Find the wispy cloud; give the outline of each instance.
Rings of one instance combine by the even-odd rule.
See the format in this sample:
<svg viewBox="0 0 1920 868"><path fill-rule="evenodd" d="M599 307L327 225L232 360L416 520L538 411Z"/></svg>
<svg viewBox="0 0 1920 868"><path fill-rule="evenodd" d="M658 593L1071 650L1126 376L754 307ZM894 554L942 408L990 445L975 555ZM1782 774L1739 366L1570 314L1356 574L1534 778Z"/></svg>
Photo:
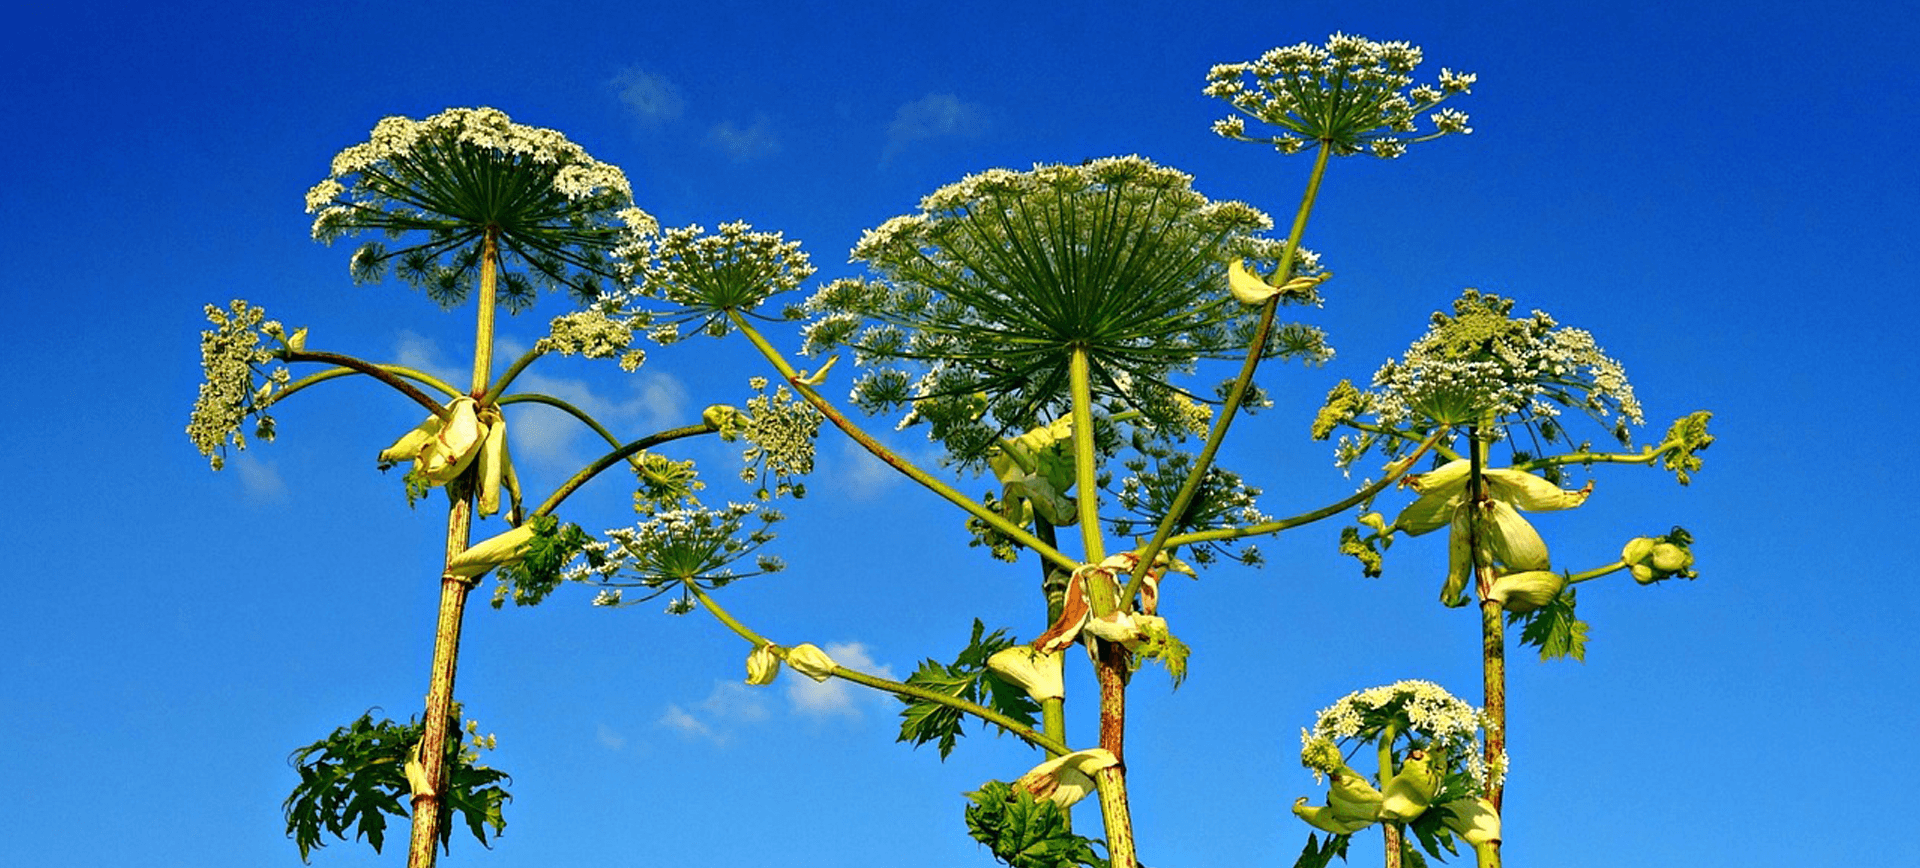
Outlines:
<svg viewBox="0 0 1920 868"><path fill-rule="evenodd" d="M863 715L863 705L885 703L885 694L863 689L858 690L849 682L839 679L817 682L789 670L787 695L791 709L797 714L818 718L841 717L858 718ZM897 679L890 667L876 664L863 643L828 643L823 650L840 665L892 679Z"/></svg>
<svg viewBox="0 0 1920 868"><path fill-rule="evenodd" d="M625 745L627 741L626 737L605 723L597 724L595 739L597 743L611 751L620 751Z"/></svg>
<svg viewBox="0 0 1920 868"><path fill-rule="evenodd" d="M234 457L229 463L237 473L247 500L256 503L276 503L286 500L288 489L275 464L244 453Z"/></svg>
<svg viewBox="0 0 1920 868"><path fill-rule="evenodd" d="M622 103L627 106L631 115L643 125L656 126L681 117L685 108L685 101L676 85L664 76L637 68L629 67L614 77L611 83Z"/></svg>
<svg viewBox="0 0 1920 868"><path fill-rule="evenodd" d="M465 378L457 367L447 362L436 342L431 338L409 329L402 329L395 338L394 358L397 364L431 374L457 386L464 384Z"/></svg>
<svg viewBox="0 0 1920 868"><path fill-rule="evenodd" d="M766 699L742 681L716 681L712 690L706 698L690 706L669 703L659 722L689 738L724 744L729 741L734 730L740 726L765 720L769 715Z"/></svg>
<svg viewBox="0 0 1920 868"><path fill-rule="evenodd" d="M652 432L689 423L690 392L678 378L664 372L643 371L621 381L631 390L625 395L607 395L596 390L583 379L547 376L530 370L516 379L514 392L539 392L568 402L623 436ZM575 445L591 437L594 455L604 450L598 439L576 419L554 408L526 405L525 409L510 410L510 444L518 461L520 456L551 469L572 471L590 456L577 452Z"/></svg>
<svg viewBox="0 0 1920 868"><path fill-rule="evenodd" d="M913 143L930 139L947 137L976 138L983 134L988 124L987 113L981 105L965 102L952 94L931 94L900 106L889 125L880 161L886 163Z"/></svg>
<svg viewBox="0 0 1920 868"><path fill-rule="evenodd" d="M899 472L848 438L840 438L841 444L834 458L834 464L828 470L834 479L836 495L852 501L867 502L875 500L898 484L903 479Z"/></svg>
<svg viewBox="0 0 1920 868"><path fill-rule="evenodd" d="M776 153L782 148L772 129L770 119L764 115L757 115L751 126L742 126L731 120L725 120L715 125L708 133L707 141L725 154L735 162L742 162Z"/></svg>

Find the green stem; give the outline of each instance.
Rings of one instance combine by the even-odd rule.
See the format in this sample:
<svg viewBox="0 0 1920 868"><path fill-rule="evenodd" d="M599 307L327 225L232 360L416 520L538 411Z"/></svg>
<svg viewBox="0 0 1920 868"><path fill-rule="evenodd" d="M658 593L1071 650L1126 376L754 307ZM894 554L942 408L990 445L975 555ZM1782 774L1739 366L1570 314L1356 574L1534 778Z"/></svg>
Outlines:
<svg viewBox="0 0 1920 868"><path fill-rule="evenodd" d="M776 369L795 391L829 421L870 453L911 479L1049 561L1069 570L1077 568L1080 563L1041 541L1035 535L934 477L886 447L866 432L822 396L737 311L728 310L730 319Z"/></svg>
<svg viewBox="0 0 1920 868"><path fill-rule="evenodd" d="M1057 756L1071 752L1063 741L1037 731L992 709L937 691L876 676L836 664L829 675L900 696L907 696L932 702L981 718ZM687 582L683 586L704 608L725 626L757 648L771 645L783 661L790 649L776 645L745 625L719 605L695 583Z"/></svg>
<svg viewBox="0 0 1920 868"><path fill-rule="evenodd" d="M1582 451L1555 456L1534 459L1514 465L1513 469L1525 471L1546 467L1579 464L1611 463L1630 464L1650 464L1666 453L1678 447L1680 441L1671 441L1641 453L1597 453Z"/></svg>
<svg viewBox="0 0 1920 868"><path fill-rule="evenodd" d="M662 431L628 443L604 455L573 475L558 488L536 509L528 515L541 515L550 513L566 498L596 475L612 466L652 447L670 441L713 432L705 423Z"/></svg>
<svg viewBox="0 0 1920 868"><path fill-rule="evenodd" d="M563 399L539 393L521 393L498 398L498 404L502 406L518 403L536 403L554 407L573 416L599 435L609 445L619 449L623 445L621 441L588 414ZM641 467L636 459L633 463L637 471Z"/></svg>
<svg viewBox="0 0 1920 868"><path fill-rule="evenodd" d="M500 401L500 397L525 368L547 351L536 342L535 346L524 353L511 364L487 391L481 403L496 402Z"/></svg>
<svg viewBox="0 0 1920 868"><path fill-rule="evenodd" d="M1121 601L1129 601L1138 593L1155 558L1165 548L1200 487L1249 388L1270 337L1280 296L1276 294L1265 303L1241 370L1210 429L1206 443L1150 543L1140 550L1141 556L1121 594ZM1277 278L1284 283L1291 275L1292 265L1330 159L1331 150L1323 144L1320 148L1282 253Z"/></svg>
<svg viewBox="0 0 1920 868"><path fill-rule="evenodd" d="M1567 580L1570 585L1594 579L1625 569L1629 568L1629 564L1623 560L1608 565L1581 572L1568 575Z"/></svg>
<svg viewBox="0 0 1920 868"><path fill-rule="evenodd" d="M1438 432L1430 437L1414 452L1387 465L1382 479L1333 504L1288 518L1239 527L1211 529L1172 536L1167 541L1168 548L1174 548L1200 543L1276 533L1322 520L1370 500L1392 485L1430 448L1435 446L1445 432Z"/></svg>
<svg viewBox="0 0 1920 868"><path fill-rule="evenodd" d="M445 791L449 778L445 762L447 733L451 716L464 606L474 581L443 570L427 699L423 720L424 732L420 748L426 790L413 792L409 854L409 868L433 868L436 861ZM491 366L499 260L498 227L489 227L481 240L481 267L471 395L484 395ZM449 509L445 556L449 563L469 546L474 493L470 484L457 480L448 491L454 497Z"/></svg>
<svg viewBox="0 0 1920 868"><path fill-rule="evenodd" d="M341 353L303 351L287 351L280 356L286 362L319 362L337 365L336 369L313 374L291 383L272 399L276 402L305 387L325 380L356 373L369 376L395 389L436 414L445 414L445 406L405 379L415 379L442 391L450 397L461 394L449 385L422 372L398 366L373 364Z"/></svg>
<svg viewBox="0 0 1920 868"><path fill-rule="evenodd" d="M1486 717L1485 763L1488 777L1484 782L1485 796L1498 812L1502 804L1503 784L1500 780L1506 745L1507 704L1506 699L1504 620L1501 604L1488 598L1495 576L1480 535L1481 504L1485 496L1481 475L1487 459L1488 444L1481 439L1479 424L1468 427L1470 464L1468 508L1474 512L1467 524L1477 597L1480 601L1481 622L1483 637L1483 663L1484 713Z"/></svg>
<svg viewBox="0 0 1920 868"><path fill-rule="evenodd" d="M1096 451L1094 440L1091 402L1090 361L1086 348L1076 345L1071 351L1069 363L1069 380L1077 510L1086 563L1098 564L1106 557L1099 523Z"/></svg>

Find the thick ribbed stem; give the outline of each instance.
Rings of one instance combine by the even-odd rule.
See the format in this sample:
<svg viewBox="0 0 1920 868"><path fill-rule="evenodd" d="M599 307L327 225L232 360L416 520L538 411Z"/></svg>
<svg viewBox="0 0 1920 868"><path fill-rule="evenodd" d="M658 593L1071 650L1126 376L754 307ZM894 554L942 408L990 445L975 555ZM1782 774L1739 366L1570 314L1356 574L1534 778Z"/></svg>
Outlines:
<svg viewBox="0 0 1920 868"><path fill-rule="evenodd" d="M428 694L423 719L424 731L418 754L421 767L420 784L412 796L412 825L409 849L409 868L433 868L437 859L448 771L446 763L448 731L453 727L454 686L466 598L472 586L468 579L443 571ZM490 229L483 239L473 373L471 394L476 397L486 394L490 377L498 271L497 229ZM449 509L445 552L449 563L469 546L473 504L472 486L458 479L447 488L454 499Z"/></svg>

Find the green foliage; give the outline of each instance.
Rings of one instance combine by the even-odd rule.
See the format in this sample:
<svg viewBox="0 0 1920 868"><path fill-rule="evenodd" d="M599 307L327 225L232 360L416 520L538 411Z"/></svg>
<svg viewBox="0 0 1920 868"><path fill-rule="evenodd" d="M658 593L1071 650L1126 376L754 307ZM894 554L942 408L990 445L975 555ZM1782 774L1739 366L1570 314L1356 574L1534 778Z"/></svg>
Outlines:
<svg viewBox="0 0 1920 868"><path fill-rule="evenodd" d="M979 790L965 794L972 803L964 811L970 836L990 849L997 860L1017 868L1106 868L1109 863L1094 851L1095 842L1070 831L1068 811L1049 800L1036 800L1031 793L1000 781L989 781Z"/></svg>
<svg viewBox="0 0 1920 868"><path fill-rule="evenodd" d="M1568 588L1547 605L1530 612L1508 614L1509 623L1521 622L1525 624L1521 636L1522 644L1539 647L1542 660L1570 657L1583 662L1588 630L1588 624L1577 619L1575 612L1575 590Z"/></svg>
<svg viewBox="0 0 1920 868"><path fill-rule="evenodd" d="M1323 842L1316 834L1310 833L1305 848L1296 861L1294 868L1326 868L1337 855L1344 863L1351 835L1328 833Z"/></svg>
<svg viewBox="0 0 1920 868"><path fill-rule="evenodd" d="M342 840L350 827L379 853L384 843L388 815L406 816L411 792L405 768L424 732L424 724L414 721L404 725L385 719L374 723L370 712L313 744L295 751L288 760L299 770L300 782L282 805L289 836L294 839L304 863L314 850L324 846L323 834L329 833ZM478 756L459 731L457 714L450 719L446 761L450 779L441 807L440 845L445 849L450 842L452 812L459 811L476 840L488 847L488 827L496 838L506 826L501 809L510 797L499 782L511 780L503 772L473 764ZM490 739L474 741L490 747Z"/></svg>
<svg viewBox="0 0 1920 868"><path fill-rule="evenodd" d="M545 599L564 579L564 568L576 557L580 556L591 540L579 525L571 523L561 525L552 515L534 515L526 522L534 529L534 537L525 544L521 559L500 568L498 572L499 583L490 605L499 609L510 596L516 606L536 605Z"/></svg>
<svg viewBox="0 0 1920 868"><path fill-rule="evenodd" d="M984 635L984 624L976 618L968 645L952 666L927 658L907 680L907 684L929 689L991 708L1025 725L1033 725L1038 706L1019 686L1000 677L987 667L987 660L993 653L1016 644L1002 629ZM898 740L915 746L936 741L942 760L946 758L963 732L963 715L959 710L934 702L909 696L901 696L906 706L901 712L902 722Z"/></svg>

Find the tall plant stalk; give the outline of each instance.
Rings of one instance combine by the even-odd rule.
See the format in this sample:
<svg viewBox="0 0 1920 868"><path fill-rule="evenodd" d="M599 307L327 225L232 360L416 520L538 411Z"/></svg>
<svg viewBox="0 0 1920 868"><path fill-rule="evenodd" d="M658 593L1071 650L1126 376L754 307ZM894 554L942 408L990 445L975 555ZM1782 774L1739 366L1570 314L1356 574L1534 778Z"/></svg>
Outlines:
<svg viewBox="0 0 1920 868"><path fill-rule="evenodd" d="M425 788L413 792L409 854L409 868L432 868L436 862L441 832L443 796L449 778L445 762L447 733L452 721L453 698L465 604L474 582L451 571L452 562L469 546L475 493L471 484L449 488L450 499L443 571L424 716L424 731L418 752ZM476 398L485 394L490 386L499 261L497 227L489 227L482 239L478 305L471 393Z"/></svg>

